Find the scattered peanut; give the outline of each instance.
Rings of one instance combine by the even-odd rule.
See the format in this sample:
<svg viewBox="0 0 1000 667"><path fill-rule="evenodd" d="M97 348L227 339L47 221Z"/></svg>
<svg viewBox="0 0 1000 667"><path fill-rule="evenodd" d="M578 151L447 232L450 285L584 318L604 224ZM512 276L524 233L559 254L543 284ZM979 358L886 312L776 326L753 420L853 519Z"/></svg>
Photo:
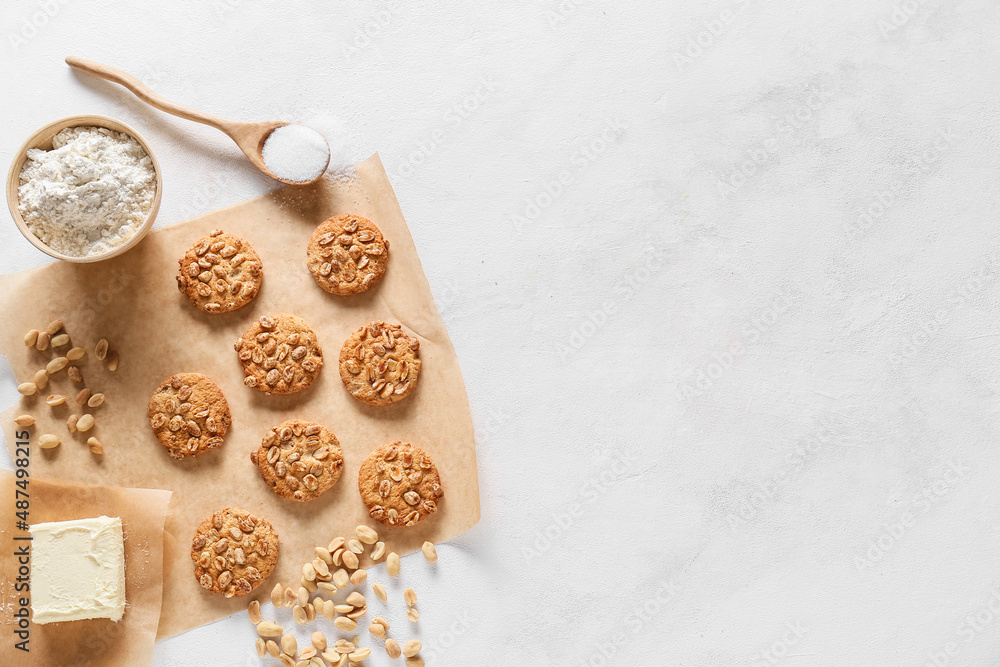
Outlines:
<svg viewBox="0 0 1000 667"><path fill-rule="evenodd" d="M303 565L302 572L303 577L307 580L311 581L315 581L316 577L316 573L311 563L307 563Z"/></svg>
<svg viewBox="0 0 1000 667"><path fill-rule="evenodd" d="M318 654L317 649L312 646L307 646L300 651L298 656L299 660L306 661L310 660Z"/></svg>
<svg viewBox="0 0 1000 667"><path fill-rule="evenodd" d="M36 350L41 351L48 349L51 335L46 332L40 332L37 337L35 344Z"/></svg>
<svg viewBox="0 0 1000 667"><path fill-rule="evenodd" d="M334 625L339 629L346 632L354 631L357 627L357 622L354 620L343 616L339 616L334 619Z"/></svg>
<svg viewBox="0 0 1000 667"><path fill-rule="evenodd" d="M105 401L105 395L102 393L93 394L88 400L86 404L90 407L95 408L101 406Z"/></svg>
<svg viewBox="0 0 1000 667"><path fill-rule="evenodd" d="M385 641L385 649L390 658L395 659L399 658L402 652L400 646L395 640L390 638Z"/></svg>
<svg viewBox="0 0 1000 667"><path fill-rule="evenodd" d="M364 569L357 569L350 577L350 581L352 585L358 586L362 583L367 579L367 571Z"/></svg>
<svg viewBox="0 0 1000 667"><path fill-rule="evenodd" d="M50 343L51 347L62 347L70 342L70 338L68 334L63 333L63 334L56 335L51 338Z"/></svg>
<svg viewBox="0 0 1000 667"><path fill-rule="evenodd" d="M366 544L375 544L378 540L378 533L371 527L364 525L358 525L355 532L360 541Z"/></svg>
<svg viewBox="0 0 1000 667"><path fill-rule="evenodd" d="M387 602L387 594L385 588L379 583L374 583L372 586L373 591L378 598L384 603Z"/></svg>
<svg viewBox="0 0 1000 667"><path fill-rule="evenodd" d="M51 406L57 406L65 403L66 397L60 394L55 394L47 396L46 403Z"/></svg>
<svg viewBox="0 0 1000 667"><path fill-rule="evenodd" d="M276 583L272 591L270 596L272 603L276 608L281 608L283 601L283 589L280 583Z"/></svg>
<svg viewBox="0 0 1000 667"><path fill-rule="evenodd" d="M77 431L84 432L89 431L95 424L95 420L92 414L83 414L79 419L76 424Z"/></svg>
<svg viewBox="0 0 1000 667"><path fill-rule="evenodd" d="M331 554L338 549L342 548L345 542L345 537L337 537L329 543L328 550Z"/></svg>
<svg viewBox="0 0 1000 667"><path fill-rule="evenodd" d="M286 587L284 591L284 607L290 609L295 605L297 601L297 597L295 592L290 587Z"/></svg>
<svg viewBox="0 0 1000 667"><path fill-rule="evenodd" d="M67 418L66 423L67 428L71 434L77 432L77 425L80 415L72 414Z"/></svg>
<svg viewBox="0 0 1000 667"><path fill-rule="evenodd" d="M334 584L327 582L318 582L317 585L319 591L321 591L326 595L331 596L335 595L338 589Z"/></svg>
<svg viewBox="0 0 1000 667"><path fill-rule="evenodd" d="M328 565L332 565L332 557L331 552L327 549L318 545L315 550L317 557L324 561Z"/></svg>
<svg viewBox="0 0 1000 667"><path fill-rule="evenodd" d="M81 406L85 405L88 401L91 396L92 392L89 388L83 388L77 395L75 399L76 403Z"/></svg>
<svg viewBox="0 0 1000 667"><path fill-rule="evenodd" d="M76 361L82 359L86 354L85 348L79 347L72 347L66 354L67 359L70 361Z"/></svg>
<svg viewBox="0 0 1000 667"><path fill-rule="evenodd" d="M412 588L407 588L404 592L404 599L409 607L415 606L417 602L417 596L415 592Z"/></svg>
<svg viewBox="0 0 1000 667"><path fill-rule="evenodd" d="M418 622L419 618L419 612L414 608L410 607L406 612L406 615L409 620L414 623Z"/></svg>
<svg viewBox="0 0 1000 667"><path fill-rule="evenodd" d="M118 351L114 351L108 356L107 363L107 367L110 372L114 372L117 370L120 360Z"/></svg>
<svg viewBox="0 0 1000 667"><path fill-rule="evenodd" d="M342 556L343 564L348 568L353 570L359 568L359 560L357 556L354 552L350 551L345 551Z"/></svg>
<svg viewBox="0 0 1000 667"><path fill-rule="evenodd" d="M364 547L360 541L355 539L352 539L347 542L347 548L355 554L359 555L364 552Z"/></svg>
<svg viewBox="0 0 1000 667"><path fill-rule="evenodd" d="M322 651L326 649L327 645L327 641L325 635L321 632L316 632L312 633L311 640L312 644L317 650Z"/></svg>
<svg viewBox="0 0 1000 667"><path fill-rule="evenodd" d="M314 622L317 614L315 607L312 603L308 603L304 606L307 622Z"/></svg>
<svg viewBox="0 0 1000 667"><path fill-rule="evenodd" d="M49 361L46 367L46 371L51 375L63 370L68 364L68 359L65 357L56 357Z"/></svg>
<svg viewBox="0 0 1000 667"><path fill-rule="evenodd" d="M432 563L437 563L438 557L435 545L429 541L425 541L422 546L421 549L427 562Z"/></svg>
<svg viewBox="0 0 1000 667"><path fill-rule="evenodd" d="M333 575L333 582L335 586L339 589L346 588L350 581L349 576L346 570L342 569L338 569Z"/></svg>
<svg viewBox="0 0 1000 667"><path fill-rule="evenodd" d="M300 587L297 592L296 597L299 605L304 607L309 599L309 593L307 589L303 587Z"/></svg>
<svg viewBox="0 0 1000 667"><path fill-rule="evenodd" d="M69 366L67 369L67 373L69 378L73 383L78 384L83 384L83 378L82 373L77 366Z"/></svg>
<svg viewBox="0 0 1000 667"><path fill-rule="evenodd" d="M29 427L35 425L35 419L33 416L25 414L18 417L14 419L14 423L19 426L24 427Z"/></svg>
<svg viewBox="0 0 1000 667"><path fill-rule="evenodd" d="M50 434L45 434L40 437L38 441L39 446L44 449L50 449L56 447L60 445L60 441L58 437L54 435Z"/></svg>
<svg viewBox="0 0 1000 667"><path fill-rule="evenodd" d="M255 645L256 651L259 657L263 658L266 654L266 643L264 639L259 636L256 640Z"/></svg>
<svg viewBox="0 0 1000 667"><path fill-rule="evenodd" d="M403 655L409 658L415 656L421 650L422 646L420 641L414 639L407 642L403 647L402 651Z"/></svg>
<svg viewBox="0 0 1000 667"><path fill-rule="evenodd" d="M293 620L300 625L304 625L307 621L307 615L304 607L297 604L293 608Z"/></svg>
<svg viewBox="0 0 1000 667"><path fill-rule="evenodd" d="M37 341L39 334L39 330L33 329L25 334L24 339L24 345L27 347L31 347L35 345Z"/></svg>
<svg viewBox="0 0 1000 667"><path fill-rule="evenodd" d="M388 574L394 578L398 576L400 571L400 557L394 552L390 552L386 560Z"/></svg>
<svg viewBox="0 0 1000 667"><path fill-rule="evenodd" d="M263 621L257 625L257 630L259 635L263 637L278 637L282 635L283 631L282 627L272 622L267 621Z"/></svg>
<svg viewBox="0 0 1000 667"><path fill-rule="evenodd" d="M260 603L254 600L249 603L248 608L248 616L252 623L256 625L261 622Z"/></svg>
<svg viewBox="0 0 1000 667"><path fill-rule="evenodd" d="M266 643L267 654L273 657L278 657L280 654L280 648L277 643L273 640L268 639Z"/></svg>
<svg viewBox="0 0 1000 667"><path fill-rule="evenodd" d="M103 446L101 442L97 439L93 437L89 437L87 443L89 448L92 453L100 455L103 454Z"/></svg>
<svg viewBox="0 0 1000 667"><path fill-rule="evenodd" d="M98 360L104 361L106 357L108 349L108 341L102 338L97 342L95 349L95 355Z"/></svg>
<svg viewBox="0 0 1000 667"><path fill-rule="evenodd" d="M343 604L337 604L333 607L337 613L345 615L354 610L354 606L350 604L345 603Z"/></svg>
<svg viewBox="0 0 1000 667"><path fill-rule="evenodd" d="M297 642L293 634L284 634L281 638L281 647L283 652L287 655L295 655L297 648Z"/></svg>
<svg viewBox="0 0 1000 667"><path fill-rule="evenodd" d="M26 382L18 385L17 390L19 393L25 396L30 396L35 394L37 390L36 385L32 382Z"/></svg>
<svg viewBox="0 0 1000 667"><path fill-rule="evenodd" d="M57 334L61 329L62 331L64 325L62 319L55 319L46 327L45 332L51 336Z"/></svg>
<svg viewBox="0 0 1000 667"><path fill-rule="evenodd" d="M366 605L366 601L365 597L360 592L354 591L349 594L346 599L345 602L353 607L361 607Z"/></svg>
<svg viewBox="0 0 1000 667"><path fill-rule="evenodd" d="M406 658L406 667L425 667L425 663L422 657L418 656L415 656Z"/></svg>
<svg viewBox="0 0 1000 667"><path fill-rule="evenodd" d="M353 662L360 662L368 658L371 652L371 649L367 647L363 647L352 653L348 654L348 659Z"/></svg>
<svg viewBox="0 0 1000 667"><path fill-rule="evenodd" d="M385 552L385 546L384 542L378 541L374 546L370 555L370 559L374 562L376 562L382 558Z"/></svg>
<svg viewBox="0 0 1000 667"><path fill-rule="evenodd" d="M368 629L370 634L378 638L384 638L386 634L386 630L384 626L378 623L373 622Z"/></svg>
<svg viewBox="0 0 1000 667"><path fill-rule="evenodd" d="M42 370L37 371L33 379L34 383L38 389L43 389L47 386L48 380L48 372L44 369L40 369Z"/></svg>

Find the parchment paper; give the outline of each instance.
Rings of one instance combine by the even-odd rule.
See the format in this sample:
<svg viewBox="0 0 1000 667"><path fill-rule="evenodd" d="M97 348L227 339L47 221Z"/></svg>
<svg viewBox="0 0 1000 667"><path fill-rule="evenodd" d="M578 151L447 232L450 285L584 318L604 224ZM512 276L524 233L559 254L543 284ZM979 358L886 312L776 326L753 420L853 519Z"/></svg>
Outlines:
<svg viewBox="0 0 1000 667"><path fill-rule="evenodd" d="M29 653L16 649L13 631L20 593L14 589L18 568L15 551L19 545L30 543L12 540L13 536L26 536L27 532L15 527L15 477L12 471L0 470L0 522L2 541L0 548L0 594L5 632L0 647L0 664L7 665L50 667L54 665L109 666L150 665L161 610L164 522L171 495L170 491L86 485L42 479L34 476L42 466L36 466L37 434L33 433L30 438L32 457L30 482L28 486L30 497L30 524L102 516L121 517L125 542L126 610L118 624L106 618L30 626Z"/></svg>
<svg viewBox="0 0 1000 667"><path fill-rule="evenodd" d="M105 443L103 459L89 453L82 433L69 438L63 421L75 406L48 407L43 396L27 397L3 416L8 448L14 447L12 417L27 411L39 417L36 433L52 432L63 436L64 444L34 460L35 474L87 482L170 489L175 491L166 524L164 595L158 638L168 637L244 609L251 598L266 599L275 582L299 582L302 564L314 557L313 548L364 523L377 525L389 548L403 554L417 549L424 540L440 542L463 532L478 522L480 512L473 426L458 361L422 270L413 241L377 154L357 165L357 178L346 182L324 178L312 186L286 188L155 231L125 255L95 264L58 263L0 278L0 310L5 316L0 346L20 382L27 380L53 355L23 347L23 334L60 316L75 342L91 350L80 366L88 386L106 393L108 402L93 411L98 423L91 433ZM280 552L275 574L248 597L227 600L198 586L188 552L194 529L211 512L234 504L267 518L280 534ZM356 488L360 464L374 446L405 439L425 449L437 463L446 493L436 515L414 527L389 529L370 520ZM317 500L302 504L277 497L264 483L248 455L269 428L292 417L322 422L334 431L344 451L345 469L339 482ZM376 318L399 321L420 337L423 363L418 387L407 399L387 407L369 407L351 396L340 381L337 361L341 344L354 329ZM185 461L173 461L151 433L146 412L147 401L160 381L177 372L202 372L215 379L227 397L234 421L222 448ZM246 387L233 344L251 322L265 313L299 314L316 331L326 362L318 379L308 389L286 396L269 396ZM252 303L232 313L211 316L195 309L175 287L177 260L192 243L215 227L245 237L261 255L265 275L260 293ZM306 246L314 228L329 216L352 211L375 221L391 244L389 265L381 283L364 294L341 298L321 290L305 267ZM93 345L103 336L120 352L121 366L111 374L93 356ZM64 376L40 394L76 390Z"/></svg>

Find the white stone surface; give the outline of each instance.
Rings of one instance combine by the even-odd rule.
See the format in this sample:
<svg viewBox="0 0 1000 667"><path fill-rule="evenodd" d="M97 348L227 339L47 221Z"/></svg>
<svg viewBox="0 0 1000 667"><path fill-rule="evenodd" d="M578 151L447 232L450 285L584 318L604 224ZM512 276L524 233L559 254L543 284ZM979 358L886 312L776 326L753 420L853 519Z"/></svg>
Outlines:
<svg viewBox="0 0 1000 667"><path fill-rule="evenodd" d="M860 0L807 3L789 0L421 2L10 0L2 4L0 163L8 164L23 139L43 122L76 112L110 114L140 129L158 153L166 179L160 226L255 195L271 187L218 132L152 112L120 89L71 73L61 59L73 53L131 70L168 97L227 117L320 121L343 137L339 154L358 160L378 150L387 166L462 363L478 432L483 521L441 550L436 572L412 556L402 564L419 596L427 665L492 665L510 661L544 665L727 666L994 666L1000 663L1000 520L998 435L1000 230L997 212L1000 5L988 0ZM154 665L256 665L252 627L238 616L158 644ZM10 224L0 229L0 269L9 272L45 263ZM3 381L3 404L16 400L9 370ZM392 629L412 634L396 608ZM378 646L369 664L390 665Z"/></svg>

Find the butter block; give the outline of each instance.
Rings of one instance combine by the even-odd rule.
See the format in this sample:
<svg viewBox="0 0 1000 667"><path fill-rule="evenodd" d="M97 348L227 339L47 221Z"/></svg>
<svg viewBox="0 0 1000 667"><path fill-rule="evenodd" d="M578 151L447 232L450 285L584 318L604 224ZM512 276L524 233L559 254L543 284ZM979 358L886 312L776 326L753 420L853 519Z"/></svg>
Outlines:
<svg viewBox="0 0 1000 667"><path fill-rule="evenodd" d="M30 588L33 622L39 624L99 618L107 618L117 622L122 618L126 603L125 592L124 544L121 518L101 516L93 518L34 524L29 528L32 539Z"/></svg>

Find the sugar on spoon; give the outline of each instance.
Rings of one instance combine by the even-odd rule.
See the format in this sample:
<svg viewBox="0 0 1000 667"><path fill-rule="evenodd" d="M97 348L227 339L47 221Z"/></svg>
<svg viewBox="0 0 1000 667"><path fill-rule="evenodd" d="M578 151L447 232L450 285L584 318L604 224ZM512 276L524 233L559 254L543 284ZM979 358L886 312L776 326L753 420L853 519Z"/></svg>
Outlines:
<svg viewBox="0 0 1000 667"><path fill-rule="evenodd" d="M66 58L66 63L75 69L86 72L123 86L144 102L166 113L214 127L228 135L256 167L271 178L288 185L307 185L319 179L328 167L330 159L330 148L325 138L318 132L304 125L280 121L242 122L225 119L174 103L156 93L137 78L119 69L81 58L71 56Z"/></svg>

